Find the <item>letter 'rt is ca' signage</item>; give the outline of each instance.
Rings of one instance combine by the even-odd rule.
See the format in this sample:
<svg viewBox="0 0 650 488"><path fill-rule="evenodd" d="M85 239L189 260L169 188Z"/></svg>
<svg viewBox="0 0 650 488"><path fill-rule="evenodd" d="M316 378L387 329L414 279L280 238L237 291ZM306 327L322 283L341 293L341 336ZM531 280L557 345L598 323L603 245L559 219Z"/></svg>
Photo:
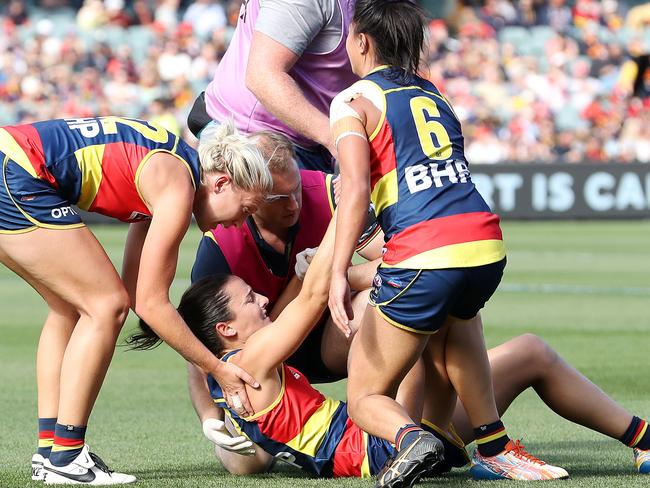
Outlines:
<svg viewBox="0 0 650 488"><path fill-rule="evenodd" d="M504 218L550 218L650 218L650 164L586 164L538 164L472 165L472 180L490 207Z"/></svg>

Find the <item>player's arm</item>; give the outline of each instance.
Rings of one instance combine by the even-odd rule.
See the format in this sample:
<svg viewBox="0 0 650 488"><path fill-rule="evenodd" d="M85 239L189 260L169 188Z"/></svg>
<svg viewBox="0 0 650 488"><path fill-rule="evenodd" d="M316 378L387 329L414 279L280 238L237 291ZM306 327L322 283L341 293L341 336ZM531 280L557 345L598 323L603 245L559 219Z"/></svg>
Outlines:
<svg viewBox="0 0 650 488"><path fill-rule="evenodd" d="M139 269L141 253L148 230L150 221L144 221L130 224L125 245L122 269L122 279L131 301L131 307L134 311L136 307L136 297L137 275Z"/></svg>
<svg viewBox="0 0 650 488"><path fill-rule="evenodd" d="M381 262L381 257L371 261L369 261L349 267L347 275L349 284L351 289L357 291L365 290L371 287L373 279L377 271L377 268Z"/></svg>
<svg viewBox="0 0 650 488"><path fill-rule="evenodd" d="M227 430L224 421L224 414L222 409L215 405L208 388L206 374L191 363L187 363L188 371L188 387L190 398L196 413L200 420L205 437L212 442L219 449L231 452L240 456L252 456L255 452L252 442L247 438L236 433L232 434Z"/></svg>
<svg viewBox="0 0 650 488"><path fill-rule="evenodd" d="M207 378L206 374L193 364L188 362L187 364L188 374L188 390L192 404L197 415L202 423L208 419L212 418L223 421L224 417L223 410L216 406L210 394L207 383Z"/></svg>
<svg viewBox="0 0 650 488"><path fill-rule="evenodd" d="M333 137L337 146L339 163L341 171L341 194L337 209L337 221L336 244L334 252L329 299L329 306L333 321L346 336L350 335L349 321L353 316L350 298L350 291L347 279L347 271L359 237L366 221L370 191L370 153L366 127L366 110L360 98L351 98L349 93L343 92L332 101L330 119Z"/></svg>
<svg viewBox="0 0 650 488"><path fill-rule="evenodd" d="M269 314L269 318L274 321L278 318L281 312L285 309L288 304L298 296L302 286L302 282L294 275L288 284L278 298Z"/></svg>
<svg viewBox="0 0 650 488"><path fill-rule="evenodd" d="M215 453L220 462L229 473L236 475L253 475L267 472L274 466L274 457L253 443L251 448L255 450L255 454L250 456L243 456L220 447L216 445ZM233 436L239 435L236 431L231 421L227 416L225 424L229 433Z"/></svg>
<svg viewBox="0 0 650 488"><path fill-rule="evenodd" d="M220 361L195 337L171 303L169 296L169 290L175 274L180 244L189 226L192 213L192 205L195 191L186 168L173 156L166 153L159 153L154 155L142 170L140 178L140 191L152 211L153 217L143 244L139 265L136 292L136 312L155 332L162 339L188 360L219 381L230 404L231 395L238 394L249 414L253 412L247 397L242 380L257 388L255 380L235 365Z"/></svg>
<svg viewBox="0 0 650 488"><path fill-rule="evenodd" d="M319 248L310 265L299 293L282 311L274 322L253 334L247 341L246 345L241 353L241 364L250 365L251 371L263 373L270 371L274 371L276 367L292 355L302 343L318 320L323 312L327 302L334 242L335 223L333 219L329 226Z"/></svg>
<svg viewBox="0 0 650 488"><path fill-rule="evenodd" d="M328 117L310 103L289 73L305 49L322 28L325 23L324 18L315 23L310 11L307 15L301 15L301 9L314 8L315 2L296 3L285 0L271 2L276 8L262 7L259 15L250 50L246 74L246 86L272 114L288 126L312 140L326 147L335 156L335 149L330 138ZM289 47L272 37L276 32L270 32L272 23L292 30L292 46ZM263 29L268 24L270 29Z"/></svg>

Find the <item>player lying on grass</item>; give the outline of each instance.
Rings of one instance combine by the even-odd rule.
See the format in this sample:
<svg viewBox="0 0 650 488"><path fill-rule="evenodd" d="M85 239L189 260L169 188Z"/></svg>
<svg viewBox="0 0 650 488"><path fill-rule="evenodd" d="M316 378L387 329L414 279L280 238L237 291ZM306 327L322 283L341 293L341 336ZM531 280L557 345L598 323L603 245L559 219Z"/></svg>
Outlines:
<svg viewBox="0 0 650 488"><path fill-rule="evenodd" d="M515 399L528 388L532 388L544 403L556 413L564 418L615 439L632 448L636 468L641 473L650 475L650 432L647 421L632 415L563 359L556 351L537 336L526 334L510 340L488 351L497 407L500 415L504 414ZM250 431L239 426L240 420L228 425L229 433L220 421L220 409L208 398L199 414L204 423L204 431L209 439L215 443L215 452L225 468L233 474L253 474L267 471L273 464L275 458L290 461L297 456L290 450L281 451L274 443L270 451L266 451L269 441L257 434L251 437L258 445L252 443L248 437L239 435ZM444 460L431 475L467 465L471 461L464 447L475 440L474 432L462 404L456 400L452 406L452 421L443 429L426 420L421 423L442 441L445 449ZM217 284L206 284L203 291L188 291L182 307L187 309L193 303L203 309L211 298ZM299 285L294 278L284 299L289 300L299 291ZM211 388L217 404L225 407L212 380ZM437 417L425 404L424 419ZM299 426L300 418L291 419L286 423ZM207 344L213 341L206 337Z"/></svg>
<svg viewBox="0 0 650 488"><path fill-rule="evenodd" d="M136 481L133 476L110 472L96 455L89 453L85 441L86 425L113 354L116 340L130 307L149 322L164 340L203 370L213 373L231 394L241 390L241 377L255 382L238 368L227 368L196 340L170 302L168 292L175 272L179 246L194 214L201 228L242 221L258 205L272 185L270 175L260 152L246 137L236 134L232 125L224 124L219 130L205 133L198 153L169 131L144 121L114 117L46 121L0 128L0 261L25 280L44 298L50 310L42 330L37 355L39 447L32 460L32 477L51 483L119 484ZM71 205L132 223L126 243L122 280L95 237Z"/></svg>

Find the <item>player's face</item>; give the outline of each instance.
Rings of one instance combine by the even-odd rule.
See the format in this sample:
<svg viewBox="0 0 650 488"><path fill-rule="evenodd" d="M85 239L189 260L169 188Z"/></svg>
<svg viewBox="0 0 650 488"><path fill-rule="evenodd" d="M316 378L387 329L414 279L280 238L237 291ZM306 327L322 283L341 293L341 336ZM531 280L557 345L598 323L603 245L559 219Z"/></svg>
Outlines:
<svg viewBox="0 0 650 488"><path fill-rule="evenodd" d="M227 324L237 332L237 340L244 341L258 330L271 322L267 315L266 308L268 304L268 300L265 296L255 293L249 285L239 277L233 276L225 286L225 290L230 298L229 306L234 318Z"/></svg>
<svg viewBox="0 0 650 488"><path fill-rule="evenodd" d="M263 222L268 222L276 227L285 228L291 227L297 223L299 218L302 205L302 189L300 172L297 166L296 166L285 172L280 174L273 173L273 189L270 195L267 196L266 203L260 206L256 214Z"/></svg>
<svg viewBox="0 0 650 488"><path fill-rule="evenodd" d="M263 195L258 193L245 191L234 186L229 178L221 173L216 175L209 175L206 179L206 190L203 198L197 197L194 206L194 214L198 224L202 231L210 230L221 224L225 227L242 225L246 218L257 210L263 200Z"/></svg>

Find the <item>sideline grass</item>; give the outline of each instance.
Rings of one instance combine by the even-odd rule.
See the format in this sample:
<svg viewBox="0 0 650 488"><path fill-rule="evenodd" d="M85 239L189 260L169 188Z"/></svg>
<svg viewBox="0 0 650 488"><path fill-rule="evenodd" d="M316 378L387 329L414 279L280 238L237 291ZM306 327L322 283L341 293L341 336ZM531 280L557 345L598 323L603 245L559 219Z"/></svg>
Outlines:
<svg viewBox="0 0 650 488"><path fill-rule="evenodd" d="M650 328L647 307L650 302L650 222L547 222L504 224L509 260L502 288L489 303L484 315L488 345L495 345L524 332L536 332L560 351L568 360L630 410L647 418L650 414L650 379L644 367L647 363ZM312 480L285 467L278 473L255 478L228 476L214 461L208 441L204 439L186 394L184 362L165 345L154 352L134 353L118 348L93 414L87 439L94 450L101 454L109 465L137 476L141 487L246 487L325 486L372 487L368 480ZM38 334L46 311L38 296L4 267L0 267L0 414L3 436L0 445L0 488L39 486L29 480L29 461L35 447L36 411L34 359ZM521 436L534 454L567 468L573 478L556 484L563 487L622 487L649 486L650 477L636 476L630 451L616 442L555 417L530 391L516 401L504 418L511 434ZM194 229L184 241L173 297L177 300L187 283L199 233ZM93 229L119 267L126 228L119 226L100 226ZM469 483L466 470L420 486L460 486ZM345 394L343 383L321 387L324 392L342 399ZM136 326L132 316L125 327L125 334Z"/></svg>

